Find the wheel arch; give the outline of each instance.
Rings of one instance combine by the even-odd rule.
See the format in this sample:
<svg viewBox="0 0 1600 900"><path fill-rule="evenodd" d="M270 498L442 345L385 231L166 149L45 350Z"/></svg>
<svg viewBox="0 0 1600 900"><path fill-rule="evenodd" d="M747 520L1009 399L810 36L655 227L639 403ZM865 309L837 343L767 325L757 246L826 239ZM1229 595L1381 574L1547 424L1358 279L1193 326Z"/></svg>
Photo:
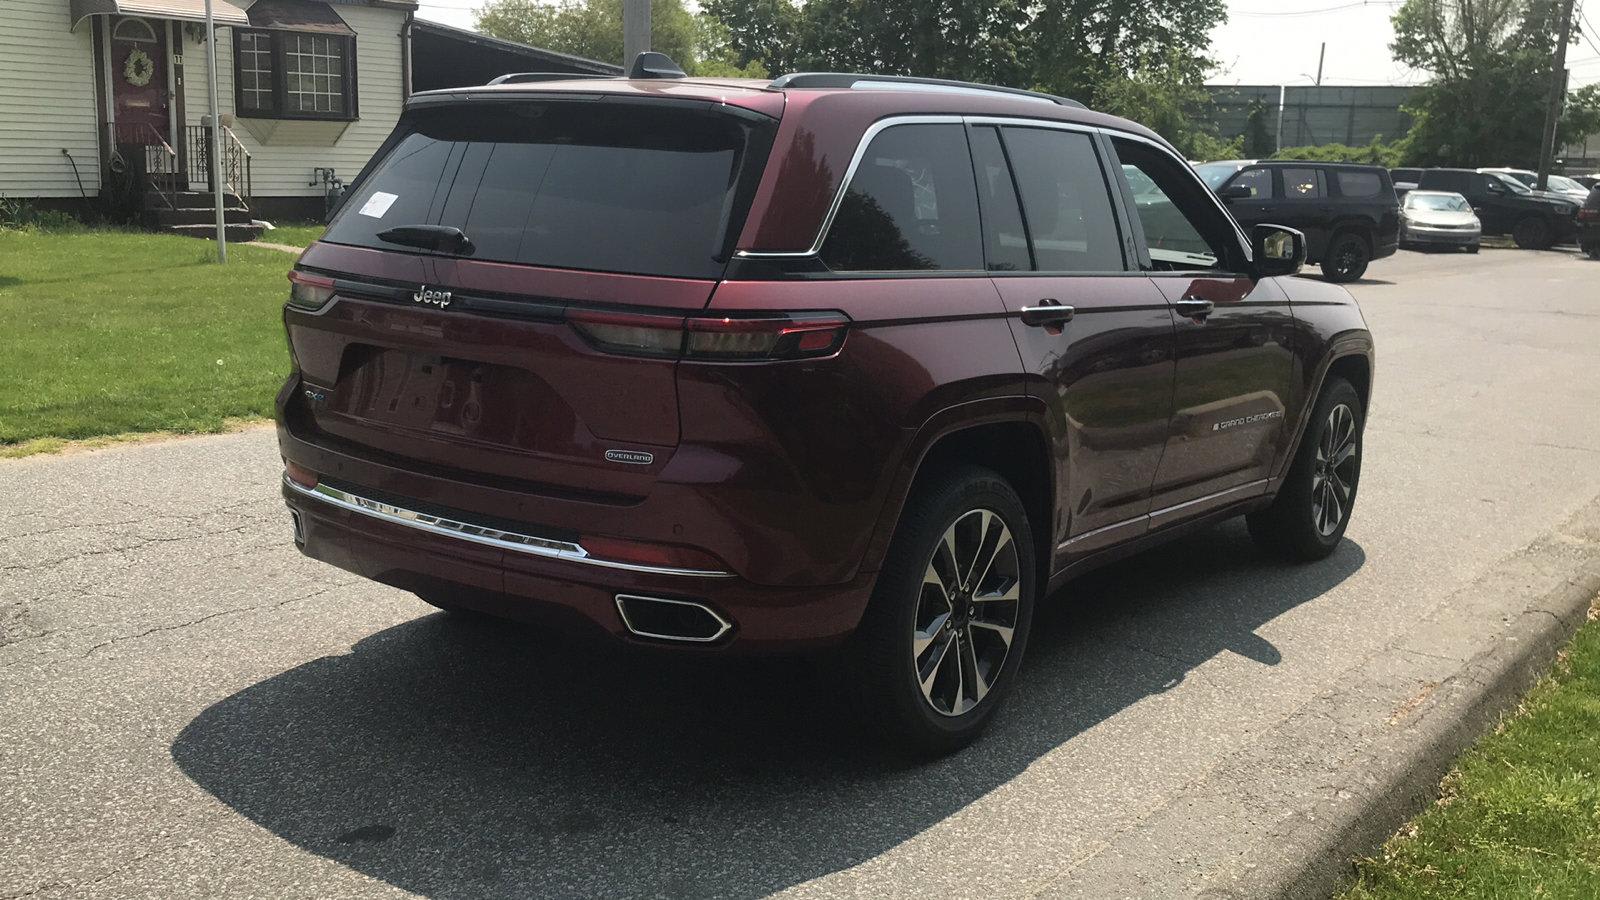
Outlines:
<svg viewBox="0 0 1600 900"><path fill-rule="evenodd" d="M1299 421L1295 425L1294 439L1281 459L1274 474L1271 491L1275 492L1298 452L1313 411L1330 378L1340 377L1351 382L1361 397L1363 422L1367 419L1371 405L1370 401L1375 371L1375 361L1371 336L1366 331L1339 337L1331 345L1320 366L1312 387L1300 409Z"/></svg>
<svg viewBox="0 0 1600 900"><path fill-rule="evenodd" d="M920 482L964 463L993 469L1013 486L1027 511L1041 578L1048 572L1055 514L1055 468L1044 418L1044 404L1036 397L1016 397L959 404L932 416L917 432L906 453L862 564L863 570L874 571L880 568L906 504Z"/></svg>

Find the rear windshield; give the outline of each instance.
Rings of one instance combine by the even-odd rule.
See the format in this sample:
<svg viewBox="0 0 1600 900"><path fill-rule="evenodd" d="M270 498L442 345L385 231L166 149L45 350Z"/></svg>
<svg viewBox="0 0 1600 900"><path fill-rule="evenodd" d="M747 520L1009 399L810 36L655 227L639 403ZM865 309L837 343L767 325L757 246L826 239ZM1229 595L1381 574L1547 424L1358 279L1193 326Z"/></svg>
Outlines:
<svg viewBox="0 0 1600 900"><path fill-rule="evenodd" d="M543 266L677 277L719 278L771 136L770 127L699 105L545 101L422 108L407 113L381 159L375 161L329 227L323 241L414 253L428 252L384 241L377 234L400 225L440 225L460 228L473 244L472 258Z"/></svg>

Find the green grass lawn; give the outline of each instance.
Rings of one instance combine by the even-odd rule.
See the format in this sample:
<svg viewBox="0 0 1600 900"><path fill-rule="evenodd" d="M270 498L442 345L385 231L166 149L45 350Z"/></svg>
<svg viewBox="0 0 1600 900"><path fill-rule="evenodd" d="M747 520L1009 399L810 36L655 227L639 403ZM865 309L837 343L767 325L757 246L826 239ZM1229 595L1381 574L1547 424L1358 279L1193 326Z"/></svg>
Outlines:
<svg viewBox="0 0 1600 900"><path fill-rule="evenodd" d="M1359 863L1359 881L1343 895L1343 900L1378 898L1600 898L1600 622L1591 621L1580 631L1551 674L1530 693L1515 716L1465 754L1444 781L1442 799L1388 842L1381 857Z"/></svg>
<svg viewBox="0 0 1600 900"><path fill-rule="evenodd" d="M271 415L272 398L288 372L288 357L280 318L292 257L281 251L231 245L227 266L216 265L214 245L190 238L119 231L60 233L0 230L0 419L0 455L17 455L20 445L148 431L201 432L224 430L233 420Z"/></svg>
<svg viewBox="0 0 1600 900"><path fill-rule="evenodd" d="M307 246L321 236L326 226L322 224L276 224L274 229L263 234L260 240L299 247Z"/></svg>

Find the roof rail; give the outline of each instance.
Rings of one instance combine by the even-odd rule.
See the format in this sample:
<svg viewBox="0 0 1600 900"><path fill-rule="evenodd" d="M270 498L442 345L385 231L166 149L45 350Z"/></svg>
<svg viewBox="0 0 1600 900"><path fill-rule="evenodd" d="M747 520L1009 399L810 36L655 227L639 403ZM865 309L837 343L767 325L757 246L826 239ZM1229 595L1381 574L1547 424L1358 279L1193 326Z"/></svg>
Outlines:
<svg viewBox="0 0 1600 900"><path fill-rule="evenodd" d="M784 75L772 81L769 87L773 89L798 88L831 88L840 89L867 88L912 90L923 87L937 91L999 93L1046 101L1071 108L1086 108L1082 103L1072 99L1037 91L947 79L855 73L811 72Z"/></svg>
<svg viewBox="0 0 1600 900"><path fill-rule="evenodd" d="M494 78L486 84L491 85L530 83L547 81L613 78L618 76L609 75L582 73L528 72L503 74Z"/></svg>

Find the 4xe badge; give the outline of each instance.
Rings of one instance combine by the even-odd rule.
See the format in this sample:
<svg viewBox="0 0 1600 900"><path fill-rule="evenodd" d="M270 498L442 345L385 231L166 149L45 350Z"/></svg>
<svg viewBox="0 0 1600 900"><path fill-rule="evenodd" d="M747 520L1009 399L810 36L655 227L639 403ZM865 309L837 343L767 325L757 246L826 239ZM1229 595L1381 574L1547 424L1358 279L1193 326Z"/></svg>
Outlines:
<svg viewBox="0 0 1600 900"><path fill-rule="evenodd" d="M604 457L609 461L635 465L648 465L652 463L654 458L652 453L640 451L633 451L612 449L605 451Z"/></svg>
<svg viewBox="0 0 1600 900"><path fill-rule="evenodd" d="M433 305L437 306L442 309L450 305L452 295L451 291L441 291L433 290L424 284L413 296L414 302Z"/></svg>

